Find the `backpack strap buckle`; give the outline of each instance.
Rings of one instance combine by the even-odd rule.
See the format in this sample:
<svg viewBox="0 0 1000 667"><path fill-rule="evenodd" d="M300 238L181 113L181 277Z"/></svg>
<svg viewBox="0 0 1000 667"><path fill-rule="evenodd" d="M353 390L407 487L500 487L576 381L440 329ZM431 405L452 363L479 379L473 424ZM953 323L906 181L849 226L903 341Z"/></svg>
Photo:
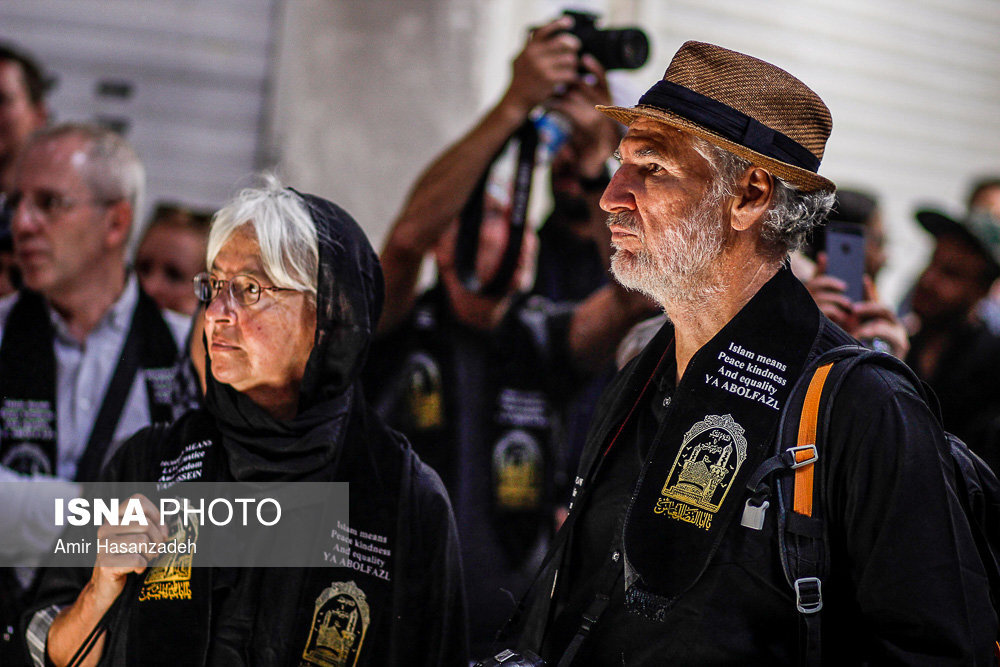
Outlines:
<svg viewBox="0 0 1000 667"><path fill-rule="evenodd" d="M813 614L820 611L823 606L821 587L821 580L817 577L803 577L794 581L794 588L796 596L796 606L799 612L806 614Z"/></svg>
<svg viewBox="0 0 1000 667"><path fill-rule="evenodd" d="M792 469L797 469L815 463L818 459L818 450L815 444L808 444L788 448L787 452L791 460L788 465Z"/></svg>

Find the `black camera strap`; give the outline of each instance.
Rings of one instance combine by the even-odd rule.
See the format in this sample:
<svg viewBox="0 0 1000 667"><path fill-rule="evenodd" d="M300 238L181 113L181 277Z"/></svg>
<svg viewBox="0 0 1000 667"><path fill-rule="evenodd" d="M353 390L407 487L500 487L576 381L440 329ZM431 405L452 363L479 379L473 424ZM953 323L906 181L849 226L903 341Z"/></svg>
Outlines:
<svg viewBox="0 0 1000 667"><path fill-rule="evenodd" d="M521 619L535 590L541 581L547 579L544 573L557 555L565 555L563 548L569 540L576 522L583 511L594 485L588 482L571 502L569 515L557 533L537 571L536 575L521 598L515 610L496 635L496 644L504 642L512 629ZM595 589L594 599L583 614L579 628L556 667L569 667L587 636L609 605L611 592L623 574L623 565L620 554L621 550L609 553ZM629 423L644 398L653 380L659 373L664 361L673 348L673 343L667 345L625 417L601 455L591 468L587 478L592 481L601 469L608 455ZM549 597L554 597L560 568L556 570ZM619 558L615 559L615 553L619 553ZM546 616L552 613L550 608Z"/></svg>
<svg viewBox="0 0 1000 667"><path fill-rule="evenodd" d="M457 276L466 288L486 296L501 296L505 294L517 267L526 226L527 210L538 141L538 132L533 122L529 119L512 135L492 160L460 213L460 226L456 242L455 265ZM508 224L509 234L504 254L497 272L489 282L483 285L476 274L476 260L484 208L486 191L491 169L512 139L519 142L518 158L516 163Z"/></svg>
<svg viewBox="0 0 1000 667"><path fill-rule="evenodd" d="M614 586L621 580L623 573L623 565L609 556L601 573L594 598L581 617L581 621L576 633L558 662L556 667L570 667L591 630L601 617L609 605Z"/></svg>
<svg viewBox="0 0 1000 667"><path fill-rule="evenodd" d="M99 639L104 635L107 630L112 618L117 615L126 598L135 595L135 588L138 574L130 573L127 577L125 585L123 589L95 625L70 659L66 667L79 667L95 647Z"/></svg>

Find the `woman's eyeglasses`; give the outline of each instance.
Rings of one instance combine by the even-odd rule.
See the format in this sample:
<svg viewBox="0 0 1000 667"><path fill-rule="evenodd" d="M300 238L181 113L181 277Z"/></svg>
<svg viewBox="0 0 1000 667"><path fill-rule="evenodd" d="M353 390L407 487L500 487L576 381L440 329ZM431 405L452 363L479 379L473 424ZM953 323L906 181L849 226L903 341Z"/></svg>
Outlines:
<svg viewBox="0 0 1000 667"><path fill-rule="evenodd" d="M248 275L240 275L228 280L223 280L215 278L208 273L203 272L194 277L193 282L195 296L203 303L208 304L217 297L222 289L227 285L229 294L236 303L242 306L249 306L257 303L263 291L299 291L290 288L268 287L263 286L254 278Z"/></svg>

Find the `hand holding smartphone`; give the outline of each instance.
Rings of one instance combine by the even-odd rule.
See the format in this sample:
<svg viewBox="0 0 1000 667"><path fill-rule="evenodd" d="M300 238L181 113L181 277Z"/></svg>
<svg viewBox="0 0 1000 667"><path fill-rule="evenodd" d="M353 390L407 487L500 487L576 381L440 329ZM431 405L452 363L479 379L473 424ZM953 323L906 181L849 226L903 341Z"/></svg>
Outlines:
<svg viewBox="0 0 1000 667"><path fill-rule="evenodd" d="M846 283L845 296L855 303L865 302L863 275L865 259L865 242L863 226L855 223L832 222L827 225L825 250L827 259L826 273Z"/></svg>

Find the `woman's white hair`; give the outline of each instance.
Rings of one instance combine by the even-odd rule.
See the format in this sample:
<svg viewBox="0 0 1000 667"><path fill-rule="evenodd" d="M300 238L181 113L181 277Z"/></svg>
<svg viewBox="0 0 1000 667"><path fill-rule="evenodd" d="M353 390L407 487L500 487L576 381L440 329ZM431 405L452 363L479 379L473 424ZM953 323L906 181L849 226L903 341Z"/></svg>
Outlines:
<svg viewBox="0 0 1000 667"><path fill-rule="evenodd" d="M783 258L801 246L808 233L825 219L834 202L834 193L826 191L805 192L773 174L775 185L771 207L763 223L762 239L776 254ZM692 137L692 144L696 151L708 161L713 171L713 189L711 194L720 202L723 197L732 195L738 179L752 166L751 162L699 137Z"/></svg>
<svg viewBox="0 0 1000 667"><path fill-rule="evenodd" d="M315 303L318 275L318 238L316 228L301 197L291 190L284 187L277 177L271 174L263 174L263 186L244 189L215 214L210 229L207 248L207 266L211 267L218 253L234 232L246 225L252 226L259 243L264 272L274 286L293 289L307 293Z"/></svg>

